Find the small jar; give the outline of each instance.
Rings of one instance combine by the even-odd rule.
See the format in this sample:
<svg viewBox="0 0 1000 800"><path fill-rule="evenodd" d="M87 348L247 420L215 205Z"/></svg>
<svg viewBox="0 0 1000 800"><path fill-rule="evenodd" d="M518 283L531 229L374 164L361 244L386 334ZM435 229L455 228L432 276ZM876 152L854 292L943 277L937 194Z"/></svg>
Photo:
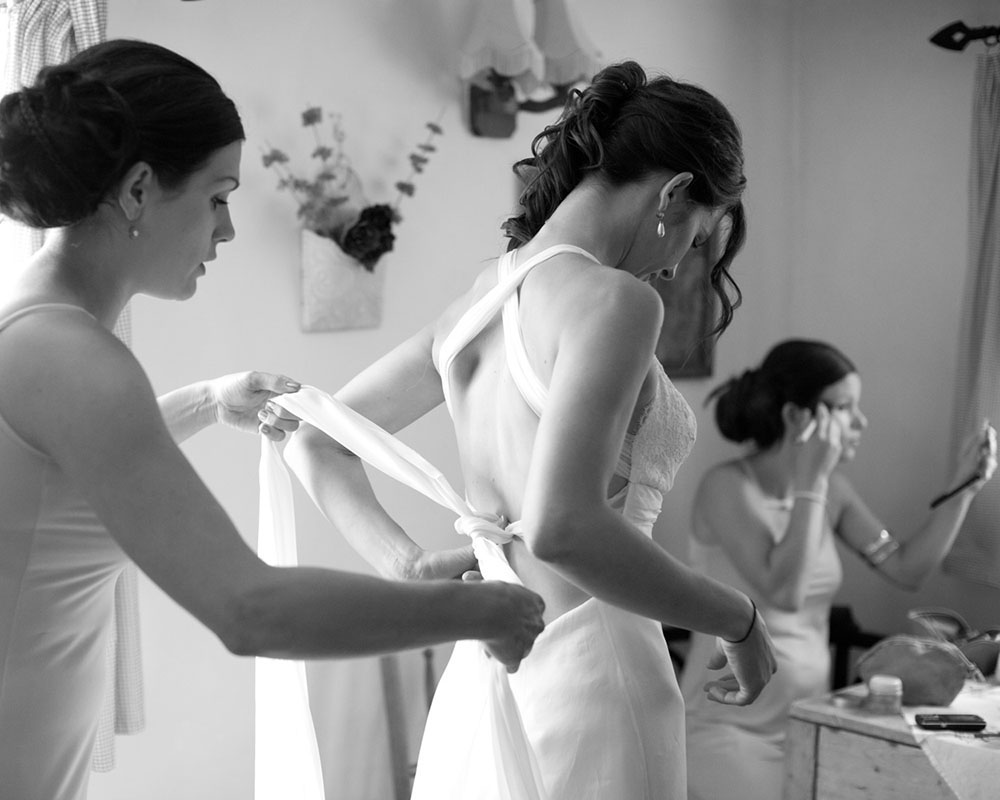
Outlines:
<svg viewBox="0 0 1000 800"><path fill-rule="evenodd" d="M903 686L902 681L899 677L891 675L877 675L870 676L868 683L868 696L864 707L869 713L887 715L902 713L902 704Z"/></svg>

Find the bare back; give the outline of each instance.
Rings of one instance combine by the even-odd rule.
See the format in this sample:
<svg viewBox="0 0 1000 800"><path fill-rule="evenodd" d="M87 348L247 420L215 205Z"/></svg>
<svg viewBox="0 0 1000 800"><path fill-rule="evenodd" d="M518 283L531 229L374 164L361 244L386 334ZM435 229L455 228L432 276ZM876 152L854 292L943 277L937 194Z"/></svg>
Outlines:
<svg viewBox="0 0 1000 800"><path fill-rule="evenodd" d="M509 521L520 520L540 416L525 398L526 391L516 378L500 310L493 314L480 331L468 339L468 318L474 305L495 306L486 296L498 292L498 269L493 264L481 274L472 291L443 315L435 331L433 353L443 381L447 381L446 395L453 420L468 500L478 510L496 513ZM568 321L555 297L581 269L604 270L588 254L560 253L535 266L519 265L530 270L518 287L516 323L530 370L542 386L548 386L558 354L558 343ZM526 586L540 593L546 600L546 617L552 620L590 597L532 555L524 541L516 538L506 546L508 560ZM616 474L608 487L609 496L621 489L626 480ZM649 380L648 376L636 408L644 408ZM450 362L448 353L457 348Z"/></svg>

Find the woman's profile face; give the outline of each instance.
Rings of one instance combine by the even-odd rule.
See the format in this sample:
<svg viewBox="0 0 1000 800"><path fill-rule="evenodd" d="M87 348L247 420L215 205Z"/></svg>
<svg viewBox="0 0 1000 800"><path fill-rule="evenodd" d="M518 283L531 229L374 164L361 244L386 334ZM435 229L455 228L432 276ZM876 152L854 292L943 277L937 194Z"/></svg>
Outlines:
<svg viewBox="0 0 1000 800"><path fill-rule="evenodd" d="M854 459L860 441L862 432L867 426L867 419L860 409L860 399L862 386L860 376L856 373L850 373L839 381L825 388L820 396L820 400L830 411L833 423L839 426L841 434L842 453L841 458L844 462Z"/></svg>
<svg viewBox="0 0 1000 800"><path fill-rule="evenodd" d="M682 270L706 260L703 256L715 251L719 233L725 227L722 223L726 211L688 201L669 206L664 220L665 236L660 239L653 228L650 232L651 269L643 277L649 278L656 277L671 279ZM707 263L714 264L719 260L715 258L707 258ZM724 249L724 241L722 247L718 249L719 257Z"/></svg>
<svg viewBox="0 0 1000 800"><path fill-rule="evenodd" d="M156 290L154 295L176 299L186 299L195 293L197 279L206 273L205 264L215 258L218 243L233 240L235 233L228 206L229 195L239 186L241 142L235 142L216 151L204 166L188 178L179 190L161 193L155 207L144 222L141 241L156 249Z"/></svg>

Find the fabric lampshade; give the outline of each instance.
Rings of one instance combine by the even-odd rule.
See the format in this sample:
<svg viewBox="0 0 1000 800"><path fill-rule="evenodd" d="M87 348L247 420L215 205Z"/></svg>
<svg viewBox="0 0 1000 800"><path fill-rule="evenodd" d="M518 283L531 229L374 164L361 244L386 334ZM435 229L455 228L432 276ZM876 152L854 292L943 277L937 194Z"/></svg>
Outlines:
<svg viewBox="0 0 1000 800"><path fill-rule="evenodd" d="M535 42L544 56L544 82L553 86L564 86L588 79L600 69L599 53L574 15L570 7L572 0L538 0L535 4Z"/></svg>
<svg viewBox="0 0 1000 800"><path fill-rule="evenodd" d="M525 94L532 91L544 80L544 59L533 39L535 28L535 3L531 0L480 0L473 27L460 52L459 74L464 80L471 81L492 70L511 79Z"/></svg>

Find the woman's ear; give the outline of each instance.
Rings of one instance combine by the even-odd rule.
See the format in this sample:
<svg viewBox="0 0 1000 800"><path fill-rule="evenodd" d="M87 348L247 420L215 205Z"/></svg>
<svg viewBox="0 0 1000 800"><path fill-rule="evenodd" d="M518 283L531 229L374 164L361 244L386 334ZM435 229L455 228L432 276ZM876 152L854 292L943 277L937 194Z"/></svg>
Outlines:
<svg viewBox="0 0 1000 800"><path fill-rule="evenodd" d="M116 198L118 204L129 222L134 222L139 219L149 200L150 193L154 180L154 172L148 163L140 161L131 167L119 183Z"/></svg>
<svg viewBox="0 0 1000 800"><path fill-rule="evenodd" d="M783 404L781 411L782 420L786 431L799 429L813 417L812 412L807 408L801 407L789 401Z"/></svg>
<svg viewBox="0 0 1000 800"><path fill-rule="evenodd" d="M673 176L663 184L659 192L659 198L658 211L662 212L666 210L671 201L677 200L679 193L689 185L693 180L693 174L689 172L680 172Z"/></svg>

